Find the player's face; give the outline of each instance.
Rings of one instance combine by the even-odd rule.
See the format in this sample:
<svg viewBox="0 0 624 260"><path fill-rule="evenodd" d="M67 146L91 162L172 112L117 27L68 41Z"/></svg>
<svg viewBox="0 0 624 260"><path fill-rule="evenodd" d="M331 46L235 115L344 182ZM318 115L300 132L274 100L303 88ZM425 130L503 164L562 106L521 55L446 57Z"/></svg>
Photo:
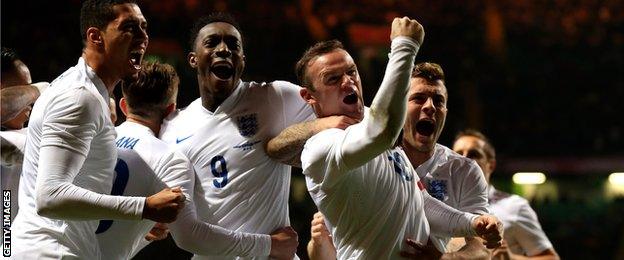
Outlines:
<svg viewBox="0 0 624 260"><path fill-rule="evenodd" d="M488 158L485 149L486 142L474 136L463 136L458 138L453 145L453 150L461 155L475 160L482 170L484 174L487 181L489 182L490 176L494 169L494 162Z"/></svg>
<svg viewBox="0 0 624 260"><path fill-rule="evenodd" d="M117 18L109 23L103 32L101 32L104 49L107 62L107 67L113 75L117 75L122 78L137 75L141 67L141 63L148 44L147 23L139 7L135 4L120 4L113 7L114 12L117 14Z"/></svg>
<svg viewBox="0 0 624 260"><path fill-rule="evenodd" d="M363 117L363 104L361 80L356 65L351 56L344 50L338 49L320 56L310 62L307 71L307 75L315 89L314 91L307 89L304 91L310 95L304 96L308 103L312 105L318 117L325 117L335 115L345 115L353 118L360 119Z"/></svg>
<svg viewBox="0 0 624 260"><path fill-rule="evenodd" d="M443 81L439 80L430 82L422 78L411 78L408 94L407 115L403 130L404 132L404 142L421 152L429 152L433 150L443 128L447 113L447 109L446 105L447 99L447 92Z"/></svg>
<svg viewBox="0 0 624 260"><path fill-rule="evenodd" d="M244 54L241 35L239 31L231 24L223 22L217 22L208 24L201 29L198 34L195 43L194 51L189 54L189 62L191 66L197 70L198 78L201 88L208 93L214 96L229 96L238 84L240 80L244 67Z"/></svg>

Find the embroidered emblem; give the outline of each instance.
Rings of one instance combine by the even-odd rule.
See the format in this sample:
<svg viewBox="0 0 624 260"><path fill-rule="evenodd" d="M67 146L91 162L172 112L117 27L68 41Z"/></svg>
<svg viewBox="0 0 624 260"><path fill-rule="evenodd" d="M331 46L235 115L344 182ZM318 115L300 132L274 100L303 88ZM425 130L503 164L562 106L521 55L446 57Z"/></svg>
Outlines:
<svg viewBox="0 0 624 260"><path fill-rule="evenodd" d="M253 114L243 115L238 117L237 120L239 132L242 136L246 137L250 137L256 134L258 129L257 114L255 113Z"/></svg>
<svg viewBox="0 0 624 260"><path fill-rule="evenodd" d="M441 201L446 201L448 197L447 196L447 182L446 180L442 180L430 179L432 180L428 180L428 189L427 189L431 196Z"/></svg>

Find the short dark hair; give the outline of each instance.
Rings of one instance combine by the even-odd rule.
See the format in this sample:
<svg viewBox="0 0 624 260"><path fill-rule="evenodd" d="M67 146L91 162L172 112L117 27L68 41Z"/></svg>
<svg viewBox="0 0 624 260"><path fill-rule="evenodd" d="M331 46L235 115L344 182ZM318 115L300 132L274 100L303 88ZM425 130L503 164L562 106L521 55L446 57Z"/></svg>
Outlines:
<svg viewBox="0 0 624 260"><path fill-rule="evenodd" d="M128 79L123 82L122 87L122 92L132 113L144 117L148 117L161 112L170 104L175 102L178 90L179 78L174 68L168 64L163 64L156 62L147 62L142 64L142 69L140 70L136 79Z"/></svg>
<svg viewBox="0 0 624 260"><path fill-rule="evenodd" d="M456 136L454 141L456 141L460 138L466 136L471 136L477 138L485 142L484 151L486 154L487 158L485 159L494 160L496 159L496 154L495 149L492 144L490 140L481 132L477 130L473 129L466 129L464 130L459 132Z"/></svg>
<svg viewBox="0 0 624 260"><path fill-rule="evenodd" d="M109 23L115 19L116 19L116 15L113 9L113 6L127 3L136 4L136 1L132 0L85 0L82 5L81 9L80 18L80 22L81 36L83 40L86 40L86 30L91 27L95 27L103 31Z"/></svg>
<svg viewBox="0 0 624 260"><path fill-rule="evenodd" d="M301 86L309 89L314 91L314 87L307 76L307 69L311 61L319 56L332 52L338 49L346 50L340 41L336 40L329 40L325 41L319 42L314 45L306 50L303 55L298 61L295 66L295 73L299 82Z"/></svg>
<svg viewBox="0 0 624 260"><path fill-rule="evenodd" d="M1 54L1 69L2 73L12 72L16 69L15 62L16 60L20 60L16 52L12 49L4 47L2 47Z"/></svg>
<svg viewBox="0 0 624 260"><path fill-rule="evenodd" d="M190 35L191 35L189 43L190 49L194 50L195 46L195 42L200 30L207 25L212 23L221 22L227 23L233 26L238 31L241 36L241 42L243 39L242 31L239 24L236 20L231 14L223 12L215 12L206 16L200 17L194 24L191 30Z"/></svg>
<svg viewBox="0 0 624 260"><path fill-rule="evenodd" d="M444 71L440 65L436 63L426 62L422 62L424 63L419 63L415 65L412 71L411 77L414 78L418 77L426 79L428 81L432 81L441 80L443 83L445 80Z"/></svg>

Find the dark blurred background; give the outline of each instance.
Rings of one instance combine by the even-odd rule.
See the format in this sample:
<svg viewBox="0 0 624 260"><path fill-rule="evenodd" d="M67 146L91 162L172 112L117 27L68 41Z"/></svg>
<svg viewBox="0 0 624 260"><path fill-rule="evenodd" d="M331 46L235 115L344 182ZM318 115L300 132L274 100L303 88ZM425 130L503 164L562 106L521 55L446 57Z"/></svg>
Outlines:
<svg viewBox="0 0 624 260"><path fill-rule="evenodd" d="M492 180L499 189L519 194L530 200L548 236L563 259L624 259L624 214L623 186L608 182L609 173L624 172L624 21L624 0L477 0L471 1L369 0L221 1L180 0L140 1L144 15L148 18L150 42L147 57L175 65L181 77L179 107L184 107L198 96L196 77L186 61L189 31L195 19L214 11L230 11L241 23L244 36L247 65L243 79L257 81L287 80L295 82L293 66L305 49L317 41L336 38L343 41L358 63L367 103L371 100L382 78L389 49L389 24L395 16L410 16L422 23L427 33L416 60L440 63L446 72L449 95L449 115L440 143L451 146L456 131L469 127L480 129L492 139L498 153L498 168ZM36 1L1 1L1 46L14 48L30 68L34 81L51 81L76 62L81 53L79 26L80 0ZM300 236L301 250L309 238L309 223L315 210L299 172L294 172L291 196L291 219ZM517 171L540 171L547 175L547 182L537 185L514 184L510 177ZM299 257L308 258L302 250Z"/></svg>

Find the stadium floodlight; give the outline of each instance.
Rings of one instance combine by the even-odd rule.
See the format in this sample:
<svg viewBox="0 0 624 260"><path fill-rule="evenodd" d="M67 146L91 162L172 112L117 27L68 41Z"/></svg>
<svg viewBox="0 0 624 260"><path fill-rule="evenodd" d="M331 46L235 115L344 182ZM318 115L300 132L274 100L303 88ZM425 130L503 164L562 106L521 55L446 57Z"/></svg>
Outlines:
<svg viewBox="0 0 624 260"><path fill-rule="evenodd" d="M519 184L527 185L528 184L541 184L545 182L546 181L546 177L544 173L540 172L518 172L513 175L512 179L514 183Z"/></svg>
<svg viewBox="0 0 624 260"><path fill-rule="evenodd" d="M608 178L610 184L611 183L613 185L617 185L624 186L624 172L613 172L615 173L611 173Z"/></svg>

